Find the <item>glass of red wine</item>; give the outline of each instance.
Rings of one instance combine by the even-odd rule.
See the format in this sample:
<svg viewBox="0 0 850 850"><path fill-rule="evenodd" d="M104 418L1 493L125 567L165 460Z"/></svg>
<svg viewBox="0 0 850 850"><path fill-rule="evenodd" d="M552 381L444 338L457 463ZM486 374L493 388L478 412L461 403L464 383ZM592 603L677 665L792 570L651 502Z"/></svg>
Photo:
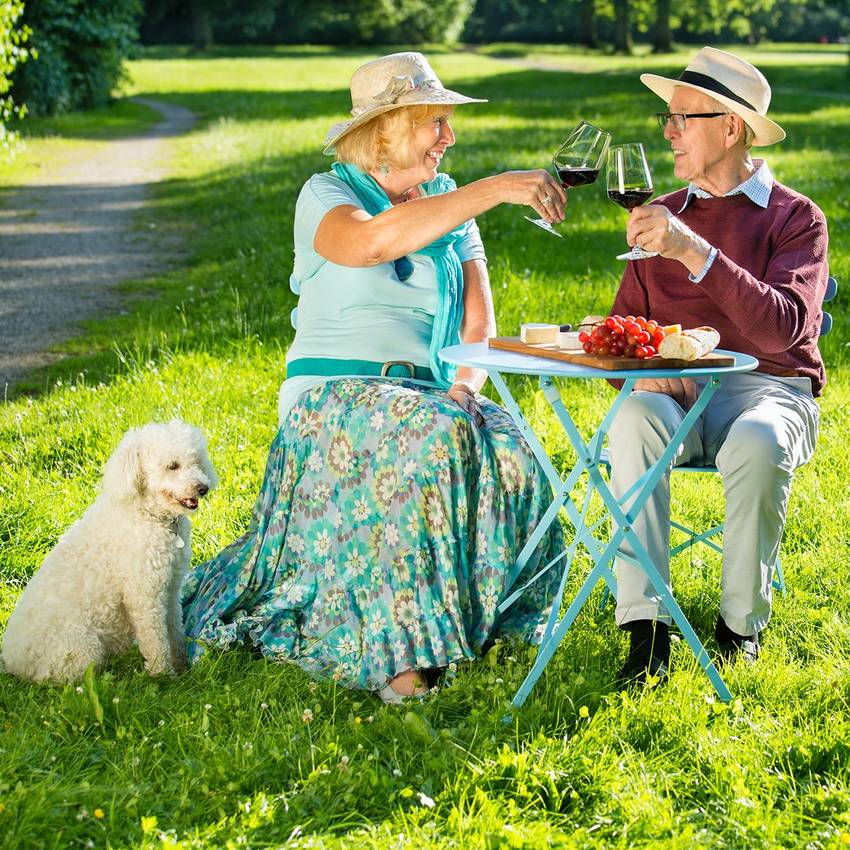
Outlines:
<svg viewBox="0 0 850 850"><path fill-rule="evenodd" d="M624 208L630 210L648 201L654 192L652 177L642 143L627 143L610 147L608 151L607 164L607 192L608 198ZM657 252L646 251L636 244L629 252L616 256L621 260L637 260L657 256Z"/></svg>
<svg viewBox="0 0 850 850"><path fill-rule="evenodd" d="M562 185L566 189L589 185L596 181L606 151L611 139L611 134L582 120L570 134L553 157L553 168ZM533 219L527 216L527 220L556 236L563 238L545 219Z"/></svg>

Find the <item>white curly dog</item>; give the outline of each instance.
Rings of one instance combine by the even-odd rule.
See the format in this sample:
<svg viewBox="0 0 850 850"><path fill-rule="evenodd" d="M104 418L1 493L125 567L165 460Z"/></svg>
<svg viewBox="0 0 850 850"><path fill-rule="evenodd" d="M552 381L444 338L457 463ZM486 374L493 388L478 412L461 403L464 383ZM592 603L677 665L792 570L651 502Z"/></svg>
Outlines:
<svg viewBox="0 0 850 850"><path fill-rule="evenodd" d="M188 517L217 481L201 431L175 419L168 423L155 423L127 432L106 464L100 494L78 522L65 533L26 586L7 624L0 657L8 672L32 681L72 681L80 678L90 664L101 665L108 657L125 652L136 639L149 675L180 672L186 668L186 647L179 596L182 579L191 559L191 524Z"/></svg>

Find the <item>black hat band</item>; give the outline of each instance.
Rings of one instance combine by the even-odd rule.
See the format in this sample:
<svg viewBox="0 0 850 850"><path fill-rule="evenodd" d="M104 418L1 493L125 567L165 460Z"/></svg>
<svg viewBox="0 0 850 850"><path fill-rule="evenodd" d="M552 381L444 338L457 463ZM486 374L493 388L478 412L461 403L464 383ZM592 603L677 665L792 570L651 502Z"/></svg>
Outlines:
<svg viewBox="0 0 850 850"><path fill-rule="evenodd" d="M708 75L693 71L685 70L678 79L682 82L689 83L722 95L735 101L753 111L759 112L753 105L718 81Z"/></svg>

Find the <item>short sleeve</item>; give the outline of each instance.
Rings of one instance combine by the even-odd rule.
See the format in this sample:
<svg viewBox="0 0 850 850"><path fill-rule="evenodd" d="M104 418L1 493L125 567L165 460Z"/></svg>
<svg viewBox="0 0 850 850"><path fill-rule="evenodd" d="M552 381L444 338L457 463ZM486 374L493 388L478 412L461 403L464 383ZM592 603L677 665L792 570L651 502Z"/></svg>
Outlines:
<svg viewBox="0 0 850 850"><path fill-rule="evenodd" d="M478 259L486 261L486 255L480 235L479 229L475 219L470 219L466 224L466 229L462 236L456 241L454 246L457 254L461 262Z"/></svg>
<svg viewBox="0 0 850 850"><path fill-rule="evenodd" d="M324 173L312 176L303 186L296 203L294 233L296 251L301 250L312 251L315 235L319 225L328 211L340 205L362 206L353 191L344 183L331 173Z"/></svg>

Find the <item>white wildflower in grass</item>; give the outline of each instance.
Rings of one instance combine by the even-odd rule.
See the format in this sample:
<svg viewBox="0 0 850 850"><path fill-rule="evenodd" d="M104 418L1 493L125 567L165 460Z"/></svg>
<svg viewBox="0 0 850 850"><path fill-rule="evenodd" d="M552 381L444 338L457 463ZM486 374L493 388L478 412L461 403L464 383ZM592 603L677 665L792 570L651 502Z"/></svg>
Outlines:
<svg viewBox="0 0 850 850"><path fill-rule="evenodd" d="M432 808L436 805L433 799L420 791L419 795L419 801L422 806L429 808Z"/></svg>
<svg viewBox="0 0 850 850"><path fill-rule="evenodd" d="M402 772L399 768L394 768L392 772L393 776L398 778L402 776Z"/></svg>
<svg viewBox="0 0 850 850"><path fill-rule="evenodd" d="M77 694L83 694L84 692L84 690L82 686L77 686L76 689L75 688Z"/></svg>
<svg viewBox="0 0 850 850"><path fill-rule="evenodd" d="M312 710L307 708L302 712L302 716L301 718L303 723L308 724L312 722L314 718L314 714Z"/></svg>

